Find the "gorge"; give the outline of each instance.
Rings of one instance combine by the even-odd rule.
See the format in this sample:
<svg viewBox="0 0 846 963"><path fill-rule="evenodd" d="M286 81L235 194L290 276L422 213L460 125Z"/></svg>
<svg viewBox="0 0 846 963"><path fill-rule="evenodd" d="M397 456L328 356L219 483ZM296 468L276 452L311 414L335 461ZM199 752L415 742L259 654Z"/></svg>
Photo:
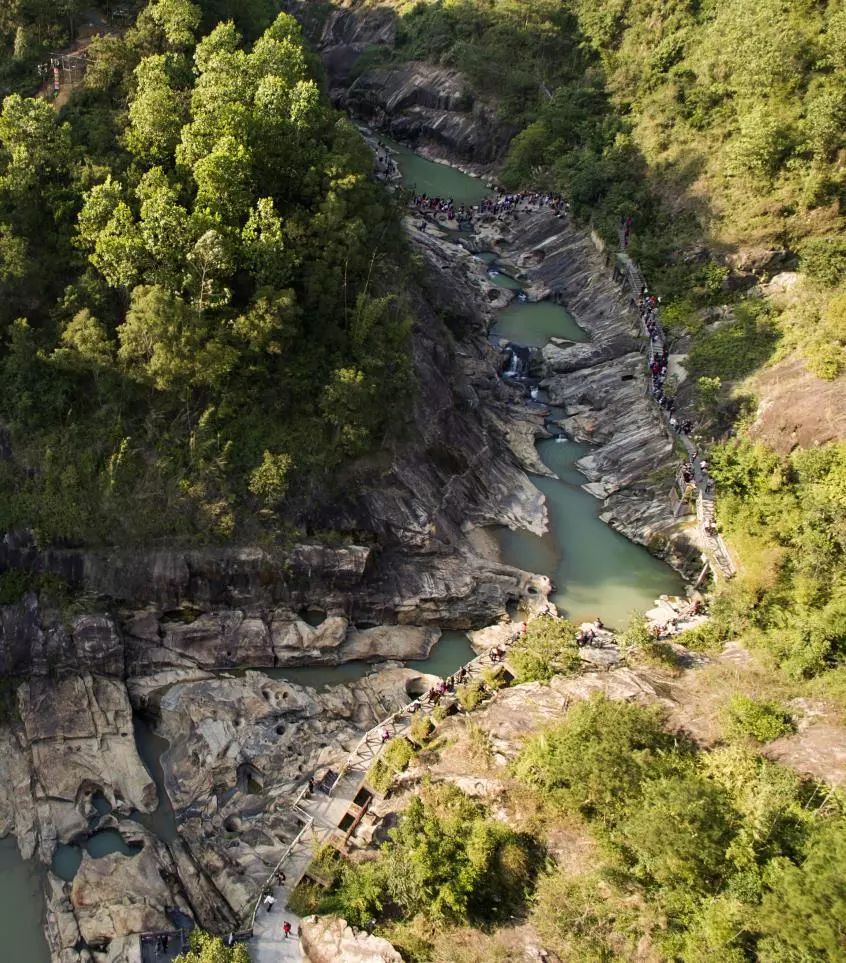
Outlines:
<svg viewBox="0 0 846 963"><path fill-rule="evenodd" d="M208 789L201 788L189 771L195 763L186 757L190 744L185 734L193 731L198 722L193 719L200 706L214 707L212 718L226 735L221 750L232 737L240 746L239 757L251 759L249 767L266 773L274 767L260 761L265 750L256 747L253 735L244 740L237 731L238 727L251 728L260 723L262 711L244 698L252 699L258 685L269 687L268 676L251 672L242 678L228 676L217 682L203 669L215 669L232 664L255 669L272 661L281 665L270 674L274 677L272 706L277 701L278 685L284 698L296 698L294 720L305 711L309 729L328 747L323 752L338 751L356 730L338 726L337 712L342 704L358 706L351 714L346 705L340 712L354 725L366 724L369 693L356 690L356 679L371 668L364 663L348 663L349 658L411 659L409 679L423 673L442 677L451 673L467 658L465 644L449 635L435 644L427 659L426 653L438 631L411 628L413 623L431 626L439 624L478 628L496 614L504 615L506 600L516 603L533 583L531 578L504 567L492 557L481 564L474 591L481 592L491 576L485 567L504 574L507 593L465 610L459 596L439 603L433 599L414 603L414 594L403 585L396 589L392 604L403 625L395 628L365 629L351 635L342 612L376 611L373 603L355 595L359 573L348 577L349 563L341 551L331 563L339 573L331 583L337 602L327 602L326 593L303 582L299 604L311 605L310 598L321 597L326 617L312 627L306 622L268 622L270 615L249 616L245 610L228 612L216 607L203 613L202 602L216 604L230 597L232 574L244 565L244 556L225 563L233 568L220 570L220 561L210 558L202 562L216 572L213 582L191 558L188 562L191 574L187 582L168 559L155 559L148 570L114 568L112 559L107 570L98 559L55 555L42 561L49 571L66 574L82 568L80 588L111 596L130 591L140 600L146 596L160 605L198 605L201 609L168 622L150 612L140 612L116 624L107 616L88 617L78 620L70 640L58 641L59 626L42 623L43 616L28 602L28 613L6 610L4 639L6 658L25 666L27 659L53 661L58 657L68 657L63 648L71 643L83 665L104 670L103 658L111 651L116 681L108 684L117 687L122 665L126 664L131 705L155 721L157 731L168 739L170 747L161 758L165 768L164 779L156 781L159 799L167 792L177 813L183 845L143 813L152 805L147 789L126 801L140 810L135 819L157 835L150 836L138 825L133 831L125 821L116 823L122 833L99 829L91 840L112 838L96 855L86 843L84 886L91 887L97 864L88 860L101 859L111 872L134 858L125 847L124 839L143 841L144 851L153 851L157 860L176 857L176 871L180 879L185 860L202 865L216 889L203 894L191 893L186 904L175 891L168 897L162 894L158 906L144 893L142 901L146 906L140 916L129 913L119 927L155 929L169 924L162 912L169 902L174 910L204 913L200 921L207 926L235 920L243 897L250 889L231 890L231 883L224 884L212 869L203 834L196 835L190 826L197 820L193 813L209 806ZM534 462L533 456L520 449L518 455L529 460L528 468L564 473L562 480L541 479L539 483L546 488L551 530L542 541L535 536L512 533L506 527L498 537L504 563L518 563L522 569L551 577L558 587L555 600L561 610L580 618L601 614L611 624L621 624L633 609L646 609L661 592L676 592L679 584L667 569L650 559L647 553L614 533L598 517L602 504L580 490L580 478L572 472L573 461L591 449L573 444L558 444L551 440L547 468ZM507 295L499 294L495 303L486 294L495 291L484 264L445 237L436 243L431 235L421 244L428 257L449 258L450 264L432 268L431 285L440 290L444 303L450 303L457 276L475 315L469 320L476 332L474 354L492 358L486 364L501 365L498 355L485 345L483 337L488 322L497 320L487 305L503 302ZM75 917L84 943L95 946L105 940L111 944L110 958L117 959L115 941L108 938L115 934L128 953L132 938L122 932L110 935L108 925L77 914L70 905L81 904L87 898L76 894L81 884L75 883L77 855L64 878L75 887L69 904L59 882L53 883L50 915L55 922L49 931L54 953L71 951L80 937L67 935L66 928ZM217 805L223 809L212 821L227 828L233 839L243 837L246 845L262 853L267 845L258 841L263 835L270 839L284 831L283 825L271 830L256 796L243 789L230 789ZM399 162L405 178L426 179L433 189L448 186L456 199L471 201L481 195L478 182L448 167L423 160L419 155L399 154ZM501 381L495 393L515 398L508 408L495 414L508 429L530 434L523 444L532 445L532 436L543 433L542 418L522 408L523 386L513 387ZM150 885L148 876L118 873L113 881L122 891L101 890L99 900L133 903L141 894L132 895L132 888L144 891ZM539 332L526 340L546 343L545 335L555 332L559 338L574 334L573 325L564 311L559 308L545 317ZM118 808L126 789L94 765L80 785L88 784L115 795ZM519 343L523 317L533 318L533 303L500 309L509 325L510 340ZM296 771L311 771L308 751L293 772L280 770L282 784L264 782L254 791L274 795L297 782ZM177 693L184 689L195 706L189 716L179 715L179 726L164 725L165 706L177 706ZM106 733L101 729L78 735L57 719L53 731L45 732L45 738L66 741L70 738L95 738L102 743ZM299 681L312 686L332 685L331 695L322 700L314 691L295 695L284 680ZM56 796L53 770L37 769L35 775L47 796ZM123 766L134 767L136 777L146 778L130 746L120 750ZM296 665L308 666L312 660L342 659L337 669L296 669ZM245 602L255 607L261 598L247 578L246 587L238 589ZM77 838L82 827L75 816L65 830L58 830L59 838ZM52 698L64 703L71 695L65 689L48 686ZM41 853L49 853L49 844L37 833L25 850L31 852L37 837ZM262 868L252 855L241 866L247 869L248 877ZM510 508L497 521L508 524L522 517ZM204 769L212 762L206 745L199 755L191 755L191 760L203 759ZM36 963L43 958L36 946L23 963ZM311 549L319 570L326 571L326 554L318 555ZM21 923L17 914L4 921L10 932ZM543 515L533 507L532 524L538 531ZM210 904L223 897L231 908L224 911ZM300 740L305 736L301 723L292 723ZM188 778L191 789L183 789L174 780ZM377 695L372 711L378 716L381 697ZM28 548L6 549L7 553L17 551L17 560ZM520 250L515 247L508 252L519 260ZM607 297L614 297L612 283L608 282ZM384 692L384 684L377 675L378 692ZM405 169L404 159L414 157L414 163ZM41 827L42 834L56 816L51 817ZM241 777L233 770L231 776L239 786ZM231 852L226 852L225 862L233 866ZM592 270L576 262L575 271ZM177 843L177 851L168 856L167 849ZM149 770L151 757L141 752ZM287 718L288 710L282 715L273 712L273 718ZM283 666L289 659L294 667L288 671ZM495 340L499 332L495 323L492 332ZM590 319L585 318L583 323L590 332ZM272 858L272 844L264 858ZM292 636L290 626L296 626L297 636ZM341 580L352 577L347 588ZM527 482L520 490L531 492ZM516 420L510 408L516 404ZM443 272L443 281L433 272ZM29 869L20 868L21 878ZM92 705L96 712L100 697ZM309 570L316 564L309 558ZM247 827L265 825L261 830ZM621 324L612 317L611 324ZM379 578L369 583L379 585ZM129 895L122 889L130 886ZM545 595L543 587L537 597Z"/></svg>
<svg viewBox="0 0 846 963"><path fill-rule="evenodd" d="M18 963L148 963L191 926L224 936L249 929L278 859L316 823L309 816L374 737L370 783L377 796L362 848L341 870L321 851L293 863L291 885L307 874L296 912L304 918L303 943L314 961L367 951L443 963L439 925L465 960L544 959L541 943L578 958L780 960L773 903L791 905L790 888L839 830L840 732L842 489L833 441L842 433L842 377L803 392L803 404L773 402L794 329L772 307L802 282L787 254L759 259L656 240L656 223L689 226L688 196L669 196L670 221L652 200L619 95L629 47L595 53L604 35L582 3L495 4L153 0L93 41L85 80L55 99L9 95L0 112L0 485L0 836L0 921ZM450 857L442 888L385 882L417 844L434 828ZM647 287L633 257L656 269L667 348L657 380ZM650 67L682 97L684 39ZM262 914L252 940L254 963L278 959L280 938ZM737 565L706 582L719 527L730 534ZM462 693L444 681L480 655ZM655 398L698 422L690 438ZM527 636L541 653L505 652ZM8 49L24 64L26 31ZM504 36L515 63L495 62ZM452 891L451 870L477 890Z"/></svg>

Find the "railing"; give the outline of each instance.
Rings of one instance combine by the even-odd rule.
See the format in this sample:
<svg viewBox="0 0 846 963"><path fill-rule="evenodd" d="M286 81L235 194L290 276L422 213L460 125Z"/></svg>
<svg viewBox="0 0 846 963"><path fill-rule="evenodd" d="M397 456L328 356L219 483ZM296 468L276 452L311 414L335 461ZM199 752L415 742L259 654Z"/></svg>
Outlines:
<svg viewBox="0 0 846 963"><path fill-rule="evenodd" d="M705 544L713 573L728 578L734 577L737 570L722 536L716 530L715 495L707 490L707 480L694 458L692 464L695 485L698 491L696 513L700 534ZM617 265L622 265L633 302L637 308L641 293L647 285L639 267L625 251L622 232L619 237L621 250L617 257ZM650 366L657 356L659 348L662 353L668 340L660 323L659 308L655 309L653 321L655 336L649 331L644 314L638 310L641 330L647 341L647 358ZM695 451L691 442L684 435L679 435L689 456ZM647 394L651 396L651 390L647 382Z"/></svg>
<svg viewBox="0 0 846 963"><path fill-rule="evenodd" d="M308 830L313 826L313 819L310 816L296 835L278 861L262 886L250 917L249 928L252 932L257 914L266 888L271 885L274 878L287 860L294 849Z"/></svg>

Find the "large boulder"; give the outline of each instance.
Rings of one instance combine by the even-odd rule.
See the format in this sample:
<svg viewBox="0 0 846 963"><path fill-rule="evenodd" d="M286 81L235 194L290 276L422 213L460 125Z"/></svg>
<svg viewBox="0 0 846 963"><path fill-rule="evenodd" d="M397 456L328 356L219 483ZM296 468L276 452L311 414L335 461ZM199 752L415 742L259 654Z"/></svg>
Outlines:
<svg viewBox="0 0 846 963"><path fill-rule="evenodd" d="M387 940L362 931L355 931L345 920L335 917L321 917L313 916L303 919L300 926L300 936L301 946L309 963L403 963L401 955Z"/></svg>
<svg viewBox="0 0 846 963"><path fill-rule="evenodd" d="M155 786L139 757L135 743L131 708L124 682L99 676L81 675L57 681L37 676L19 687L19 708L32 770L31 790L38 815L42 845L51 852L54 839L67 841L86 828L93 813L92 796L100 792L116 811L128 815L132 809L149 812L155 808L157 797Z"/></svg>

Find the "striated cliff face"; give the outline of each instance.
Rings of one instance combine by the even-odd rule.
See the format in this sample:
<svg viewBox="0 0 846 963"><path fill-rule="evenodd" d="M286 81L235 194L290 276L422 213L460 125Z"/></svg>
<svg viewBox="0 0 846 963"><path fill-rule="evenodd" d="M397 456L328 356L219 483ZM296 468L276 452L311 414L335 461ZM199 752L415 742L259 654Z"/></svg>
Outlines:
<svg viewBox="0 0 846 963"><path fill-rule="evenodd" d="M480 170L487 169L502 157L516 129L499 118L494 103L480 98L458 71L420 61L363 68L359 61L363 54L374 51L388 53L396 41L396 13L389 8L345 4L333 5L322 22L317 24L306 0L286 0L283 8L303 22L323 63L333 102L375 127L434 156L442 156Z"/></svg>
<svg viewBox="0 0 846 963"><path fill-rule="evenodd" d="M507 255L521 271L531 299L552 298L563 304L591 337L590 343L574 344L563 342L546 344L536 365L551 403L565 412L558 425L576 439L596 445L576 466L586 477L585 489L604 502L600 517L632 540L645 545L681 570L697 565L699 554L690 520L674 518L669 495L679 456L674 450L673 436L649 395L648 375L638 334L638 319L629 296L619 286L587 231L546 211L521 215L511 222L492 221L479 231L479 244Z"/></svg>

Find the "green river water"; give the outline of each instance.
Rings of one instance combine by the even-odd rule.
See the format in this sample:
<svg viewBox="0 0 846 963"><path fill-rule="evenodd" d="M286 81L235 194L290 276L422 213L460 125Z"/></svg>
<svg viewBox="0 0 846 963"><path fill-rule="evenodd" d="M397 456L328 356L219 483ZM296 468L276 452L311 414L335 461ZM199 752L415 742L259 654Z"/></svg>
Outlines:
<svg viewBox="0 0 846 963"><path fill-rule="evenodd" d="M590 449L587 445L549 440L537 446L542 462L559 476L557 480L538 476L534 482L546 497L549 516L549 530L542 538L527 532L502 529L497 535L503 561L526 570L551 577L556 588L552 598L562 613L577 621L601 617L606 624L617 627L625 623L631 612L647 610L659 595L681 593L683 582L673 570L607 526L598 517L602 504L580 487L586 480L573 466ZM554 337L578 342L587 340L586 334L563 307L550 301L522 302L515 300L499 314L493 333L519 345L541 347ZM402 150L397 157L404 183L425 181L427 193L437 196L449 195L473 203L479 199L472 192L483 187L480 181ZM479 256L487 263L490 280L499 285L516 291L523 286L508 264L499 263L493 253L483 251Z"/></svg>
<svg viewBox="0 0 846 963"><path fill-rule="evenodd" d="M623 623L631 611L647 609L659 594L680 592L683 583L672 570L598 520L600 503L580 487L584 480L573 465L589 448L572 442L543 441L538 447L540 457L559 479L538 478L534 481L546 497L551 528L543 537L503 529L496 532L503 561L550 577L557 587L552 597L561 612L576 620L600 617L612 627ZM41 874L34 862L21 861L14 839L0 840L0 905L3 909L4 941L8 957L18 963L49 963L49 954L42 930L43 903ZM542 346L552 337L584 342L586 335L564 308L551 302L523 303L515 302L502 311L493 333L523 346ZM393 145L405 184L418 192L452 199L457 203L476 203L489 192L481 181L441 164L431 162L398 145ZM141 756L156 782L162 799L156 813L134 817L166 841L177 833L173 813L163 791L159 758L168 743L156 736L142 720L136 720L136 739ZM131 857L136 851L114 830L102 830L80 846L59 846L52 868L62 877L71 880L81 860L83 848L95 859L116 851ZM316 687L355 681L374 668L370 664L359 662L332 667L298 668L264 670L270 677ZM463 633L445 632L427 659L407 663L410 668L444 677L474 656ZM496 255L483 251L479 256L498 272L490 279L498 285L518 291L523 285L511 275L512 267L498 264Z"/></svg>

